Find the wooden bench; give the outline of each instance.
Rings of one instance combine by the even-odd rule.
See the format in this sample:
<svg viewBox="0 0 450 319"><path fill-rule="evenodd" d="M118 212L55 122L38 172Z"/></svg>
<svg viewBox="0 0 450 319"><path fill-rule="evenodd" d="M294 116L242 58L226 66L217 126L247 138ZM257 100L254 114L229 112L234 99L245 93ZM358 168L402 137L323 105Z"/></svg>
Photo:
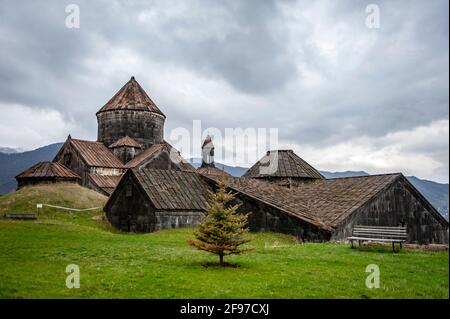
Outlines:
<svg viewBox="0 0 450 319"><path fill-rule="evenodd" d="M352 236L347 239L351 241L352 249L353 247L353 241L358 239L359 246L361 246L361 242L365 241L386 242L392 242L392 248L395 252L395 243L400 243L400 250L402 247L402 243L406 241L407 237L407 227L395 227L373 226L368 226L358 225L353 227Z"/></svg>
<svg viewBox="0 0 450 319"><path fill-rule="evenodd" d="M4 217L8 219L25 220L33 220L37 219L37 215L34 213L6 213Z"/></svg>

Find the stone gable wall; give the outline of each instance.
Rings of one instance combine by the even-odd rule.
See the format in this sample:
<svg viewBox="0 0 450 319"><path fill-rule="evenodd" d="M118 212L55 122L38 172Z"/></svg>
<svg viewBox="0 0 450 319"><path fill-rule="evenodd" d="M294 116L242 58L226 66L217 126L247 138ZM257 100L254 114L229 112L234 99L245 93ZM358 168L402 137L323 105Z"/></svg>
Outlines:
<svg viewBox="0 0 450 319"><path fill-rule="evenodd" d="M429 244L434 243L439 244L448 243L448 224L444 225L408 188L404 180L399 180L373 199L355 211L339 224L335 232L333 233L332 240L344 240L351 235L354 224L355 225L390 226L399 226L406 225L408 237L406 242L418 244Z"/></svg>
<svg viewBox="0 0 450 319"><path fill-rule="evenodd" d="M78 154L69 143L65 143L55 158L53 162L57 162L67 167L76 173L81 177L81 185L87 187L89 183L89 179L90 167L86 165L86 164Z"/></svg>

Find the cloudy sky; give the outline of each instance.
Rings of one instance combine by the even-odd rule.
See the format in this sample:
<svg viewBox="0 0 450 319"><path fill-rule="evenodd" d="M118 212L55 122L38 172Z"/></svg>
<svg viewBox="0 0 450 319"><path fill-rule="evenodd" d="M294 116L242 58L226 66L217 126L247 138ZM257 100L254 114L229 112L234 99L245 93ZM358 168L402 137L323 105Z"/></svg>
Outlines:
<svg viewBox="0 0 450 319"><path fill-rule="evenodd" d="M192 130L193 120L201 120L202 128L278 128L278 148L291 148L317 168L330 171L363 170L372 173L397 172L448 183L449 171L449 77L448 0L416 1L250 1L109 1L26 1L0 0L0 146L30 149L64 140L69 133L74 137L96 140L96 112L133 74L166 116L166 139L174 143L171 133L177 128ZM66 5L76 3L80 10L80 28L66 28ZM243 152L242 144L232 149L230 140L223 139L216 147L224 150L222 162L244 165L233 160L233 152ZM377 4L380 11L379 28L368 28L366 6L371 3ZM183 151L185 156L198 156L198 150ZM259 148L258 157L266 150ZM256 141L249 141L250 150Z"/></svg>

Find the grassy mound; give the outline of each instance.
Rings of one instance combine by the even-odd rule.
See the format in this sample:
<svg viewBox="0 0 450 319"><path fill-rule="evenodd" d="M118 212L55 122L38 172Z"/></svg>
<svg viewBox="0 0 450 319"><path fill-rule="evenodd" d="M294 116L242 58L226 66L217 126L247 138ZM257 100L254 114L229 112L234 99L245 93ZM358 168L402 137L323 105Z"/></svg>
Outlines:
<svg viewBox="0 0 450 319"><path fill-rule="evenodd" d="M38 213L38 222L55 222L86 225L111 229L105 220L102 208L107 201L107 197L92 190L73 183L59 183L57 184L47 184L23 187L19 190L0 197L0 219L4 218L5 213L15 212L16 213ZM94 208L98 207L98 209L83 212L71 211L45 206L38 210L35 205L39 203L78 209Z"/></svg>
<svg viewBox="0 0 450 319"><path fill-rule="evenodd" d="M57 184L45 184L25 187L19 190L0 197L0 214L3 214L7 212L36 212L36 204L41 203L80 209L95 207L101 207L106 203L107 197L92 190L72 183L61 183Z"/></svg>

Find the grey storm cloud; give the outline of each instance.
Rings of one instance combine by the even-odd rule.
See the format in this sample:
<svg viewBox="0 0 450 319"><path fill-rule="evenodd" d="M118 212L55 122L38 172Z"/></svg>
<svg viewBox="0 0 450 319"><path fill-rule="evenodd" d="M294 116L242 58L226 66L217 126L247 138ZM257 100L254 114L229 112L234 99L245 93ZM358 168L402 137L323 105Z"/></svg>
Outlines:
<svg viewBox="0 0 450 319"><path fill-rule="evenodd" d="M21 2L5 1L0 6L2 47L0 68L1 100L39 106L48 105L62 109L68 105L66 89L61 90L62 85L78 90L85 85L77 82L78 77L89 76L91 82L96 80L95 70L86 70L83 60L91 55L107 55L111 52L96 51L97 42L105 41L120 47L128 47L154 61L174 64L213 76L222 77L238 90L251 93L270 92L280 88L296 74L294 64L283 56L285 49L282 39L268 30L271 20L280 19L273 1L234 1L226 2L212 1L190 2L191 8L184 13L164 14L181 3L172 3L167 6L155 3L156 10L162 10L150 18L157 20L157 28L143 26L138 19L140 13L153 10L152 2L108 1L99 2L78 1L81 13L82 27L75 32L64 27L65 7L68 3L57 1L25 1ZM236 26L229 30L225 27L204 36L194 37L212 24L207 12L210 6L222 23ZM205 14L197 15L189 12L199 10ZM183 36L184 31L190 35Z"/></svg>
<svg viewBox="0 0 450 319"><path fill-rule="evenodd" d="M398 132L413 131L418 127L432 127L437 121L448 120L448 0L418 1L205 1L22 1L2 0L0 4L0 107L19 105L34 110L54 110L60 113L64 123L82 137L95 138L96 128L95 113L133 74L168 117L167 130L179 126L190 127L192 119L200 119L217 128L234 127L278 127L281 144L325 148L366 136L376 145L388 135ZM448 140L405 147L404 151L425 154L442 164L438 171L448 175ZM81 29L65 28L66 6L71 3L79 4L81 16ZM368 29L365 24L366 7L371 2L380 7L380 29Z"/></svg>

